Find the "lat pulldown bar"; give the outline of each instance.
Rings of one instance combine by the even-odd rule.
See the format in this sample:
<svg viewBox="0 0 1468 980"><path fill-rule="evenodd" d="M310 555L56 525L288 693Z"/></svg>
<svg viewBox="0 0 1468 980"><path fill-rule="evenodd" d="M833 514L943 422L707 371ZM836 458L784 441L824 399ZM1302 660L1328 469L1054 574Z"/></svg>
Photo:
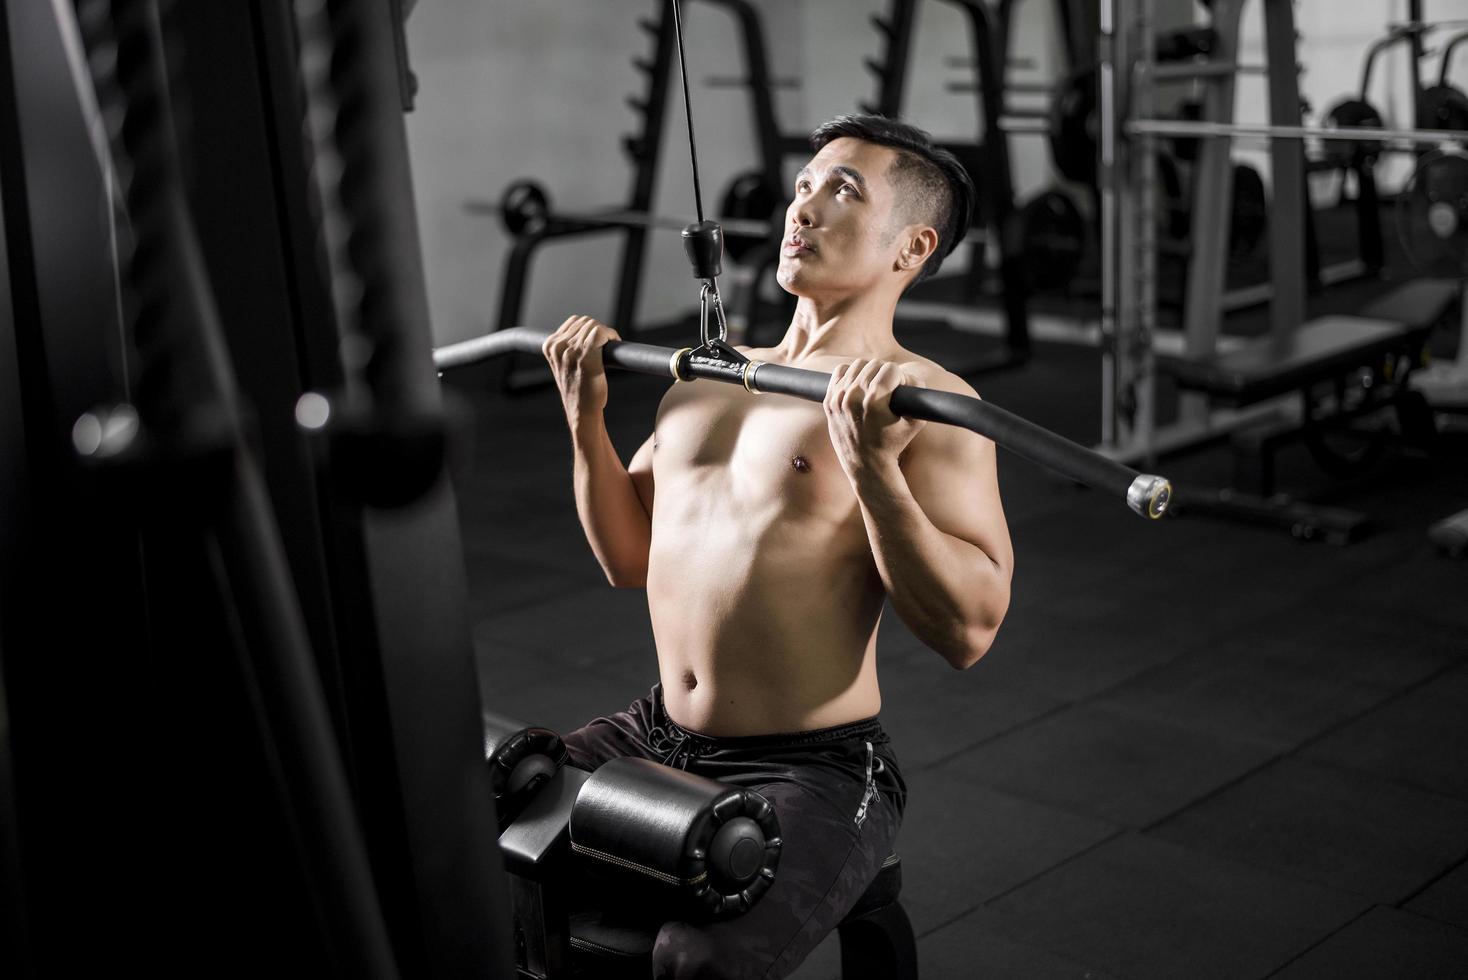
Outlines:
<svg viewBox="0 0 1468 980"><path fill-rule="evenodd" d="M1129 508L1139 515L1155 519L1165 514L1172 496L1171 482L1160 476L1141 473L988 402L955 393L901 385L892 393L891 408L898 415L958 426L988 438L1004 448L1072 480L1124 498ZM828 373L756 361L735 361L707 355L708 348L678 350L639 343L612 341L602 348L603 363L626 370L681 380L709 379L741 385L753 393L779 393L817 402L823 401L831 379ZM439 372L472 365L513 353L539 354L548 332L519 326L439 348L434 351L434 363Z"/></svg>

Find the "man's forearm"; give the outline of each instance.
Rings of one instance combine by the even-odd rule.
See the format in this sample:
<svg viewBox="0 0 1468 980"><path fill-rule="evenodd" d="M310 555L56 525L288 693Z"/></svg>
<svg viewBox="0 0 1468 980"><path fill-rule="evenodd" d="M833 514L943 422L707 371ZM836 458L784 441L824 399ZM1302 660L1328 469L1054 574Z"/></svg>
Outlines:
<svg viewBox="0 0 1468 980"><path fill-rule="evenodd" d="M872 552L893 608L919 639L943 655L954 667L966 667L983 655L1008 606L1008 578L991 557L974 544L948 534L933 525L914 498L900 469L894 465L864 472L854 482Z"/></svg>
<svg viewBox="0 0 1468 980"><path fill-rule="evenodd" d="M651 534L650 519L632 479L613 446L602 416L598 413L592 417L573 421L571 426L574 460L573 482L578 515L593 551L611 583L620 587L632 587L644 585Z"/></svg>

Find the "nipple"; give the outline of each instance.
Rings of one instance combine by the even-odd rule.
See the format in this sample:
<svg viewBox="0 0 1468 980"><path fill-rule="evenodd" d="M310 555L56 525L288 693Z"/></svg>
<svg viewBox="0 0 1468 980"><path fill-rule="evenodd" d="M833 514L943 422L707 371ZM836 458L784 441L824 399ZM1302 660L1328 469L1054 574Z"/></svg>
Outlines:
<svg viewBox="0 0 1468 980"><path fill-rule="evenodd" d="M794 456L791 461L792 467L798 472L804 473L810 471L810 466L807 460L802 456Z"/></svg>

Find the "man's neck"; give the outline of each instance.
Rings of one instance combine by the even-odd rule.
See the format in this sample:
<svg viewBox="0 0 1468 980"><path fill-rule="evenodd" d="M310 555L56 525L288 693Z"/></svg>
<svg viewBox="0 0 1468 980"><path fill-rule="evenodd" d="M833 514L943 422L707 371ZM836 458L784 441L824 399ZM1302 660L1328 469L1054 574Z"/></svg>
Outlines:
<svg viewBox="0 0 1468 980"><path fill-rule="evenodd" d="M797 362L811 357L834 356L871 358L889 356L895 345L893 326L895 298L871 292L856 296L849 296L834 300L801 296L786 335L776 348L787 362Z"/></svg>

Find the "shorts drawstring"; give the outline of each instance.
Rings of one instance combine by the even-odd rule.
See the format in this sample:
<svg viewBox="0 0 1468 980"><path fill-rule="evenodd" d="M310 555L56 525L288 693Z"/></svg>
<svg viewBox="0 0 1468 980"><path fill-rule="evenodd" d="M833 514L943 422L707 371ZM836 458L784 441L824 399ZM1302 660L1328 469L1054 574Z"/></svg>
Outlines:
<svg viewBox="0 0 1468 980"><path fill-rule="evenodd" d="M660 726L655 726L649 730L649 742L654 751L662 753L661 764L687 770L688 759L693 755L691 741L685 732L675 726L671 725L666 729Z"/></svg>
<svg viewBox="0 0 1468 980"><path fill-rule="evenodd" d="M873 772L874 752L872 742L868 740L865 742L867 753L864 792L854 819L857 826L861 826L864 820L869 806L875 794L876 790Z"/></svg>

